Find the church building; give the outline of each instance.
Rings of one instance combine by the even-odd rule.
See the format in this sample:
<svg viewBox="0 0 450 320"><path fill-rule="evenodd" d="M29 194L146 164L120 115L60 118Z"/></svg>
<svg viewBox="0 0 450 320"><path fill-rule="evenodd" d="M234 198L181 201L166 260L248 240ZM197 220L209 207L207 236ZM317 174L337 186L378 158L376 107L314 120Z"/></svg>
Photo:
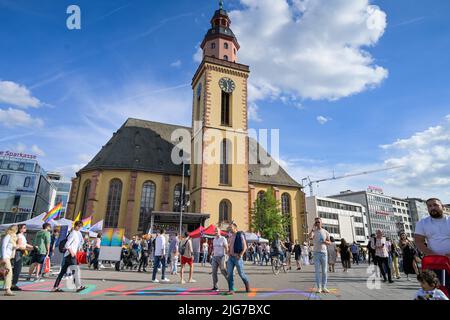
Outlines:
<svg viewBox="0 0 450 320"><path fill-rule="evenodd" d="M191 231L202 225L214 224L224 228L232 221L236 222L240 230L251 231L250 222L250 213L254 207L256 199L261 196L271 187L280 203L282 214L291 216L291 225L286 227L291 240L305 241L306 222L305 195L300 184L290 177L280 165L274 174L267 170L267 161L261 161L258 155L264 149L253 139L248 137L247 87L250 70L249 66L238 63L238 53L240 46L230 27L231 22L227 12L221 4L211 20L211 26L202 43L203 59L192 79L193 100L192 113L192 128L131 118L127 120L89 163L76 174L72 187L66 216L73 219L80 211L83 217L93 216L93 223L104 219L104 227L125 228L127 237L163 227L170 233L179 232L181 218L182 231ZM186 207L181 205L182 194L189 194L189 202ZM176 132L188 132L189 142L185 136L177 136ZM276 162L267 155L271 164ZM187 151L179 145L188 146ZM187 160L176 161L180 157Z"/></svg>

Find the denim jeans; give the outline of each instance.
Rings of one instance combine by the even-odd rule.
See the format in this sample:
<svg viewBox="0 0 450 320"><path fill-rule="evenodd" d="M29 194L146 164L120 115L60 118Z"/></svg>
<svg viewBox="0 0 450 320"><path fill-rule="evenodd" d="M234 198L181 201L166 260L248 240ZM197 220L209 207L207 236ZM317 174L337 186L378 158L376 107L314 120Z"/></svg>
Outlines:
<svg viewBox="0 0 450 320"><path fill-rule="evenodd" d="M202 262L202 264L205 264L207 262L208 252L203 251Z"/></svg>
<svg viewBox="0 0 450 320"><path fill-rule="evenodd" d="M173 253L171 255L172 273L176 274L177 272L178 256Z"/></svg>
<svg viewBox="0 0 450 320"><path fill-rule="evenodd" d="M327 253L319 252L314 252L315 277L316 283L317 288L326 288L327 284L328 261Z"/></svg>
<svg viewBox="0 0 450 320"><path fill-rule="evenodd" d="M249 282L247 277L244 271L244 266L242 258L240 259L234 256L230 256L227 262L228 285L230 291L234 291L234 277L233 272L235 267L236 267L239 275L246 286L247 286Z"/></svg>
<svg viewBox="0 0 450 320"><path fill-rule="evenodd" d="M153 271L152 280L155 280L158 269L159 264L161 263L162 267L162 279L166 278L165 277L165 275L166 261L165 256L155 256L154 264L153 267Z"/></svg>

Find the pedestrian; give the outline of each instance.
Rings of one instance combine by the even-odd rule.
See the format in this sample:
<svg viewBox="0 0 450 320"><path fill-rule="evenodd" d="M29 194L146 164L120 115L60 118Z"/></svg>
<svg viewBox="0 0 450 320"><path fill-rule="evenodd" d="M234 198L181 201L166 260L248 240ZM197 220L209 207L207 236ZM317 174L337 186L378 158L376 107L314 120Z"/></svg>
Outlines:
<svg viewBox="0 0 450 320"><path fill-rule="evenodd" d="M12 287L13 271L11 263L11 259L15 258L15 252L17 248L17 233L18 229L17 224L9 227L6 231L1 243L2 251L1 250L2 255L0 260L0 264L3 264L5 268L8 272L5 277L4 282L5 296L15 296L11 289Z"/></svg>
<svg viewBox="0 0 450 320"><path fill-rule="evenodd" d="M425 256L430 255L438 255L450 257L450 216L445 214L444 213L444 208L441 200L435 198L431 198L426 201L429 216L426 217L417 222L416 226L414 239L417 247ZM443 275L442 270L432 270L437 274L438 278L444 280L447 288L450 292L450 276L447 272L445 279L442 279Z"/></svg>
<svg viewBox="0 0 450 320"><path fill-rule="evenodd" d="M201 265L204 267L208 259L208 251L209 247L206 238L202 245L202 261Z"/></svg>
<svg viewBox="0 0 450 320"><path fill-rule="evenodd" d="M284 251L282 250L286 250L286 248L282 242L280 241L278 233L274 235L274 240L272 241L270 251L271 249L271 255L270 253L271 260L273 257L277 257L282 264L283 262L283 265L286 265L285 260Z"/></svg>
<svg viewBox="0 0 450 320"><path fill-rule="evenodd" d="M343 266L344 272L348 272L348 270L350 267L351 263L350 261L351 257L351 253L350 248L348 244L344 238L342 238L339 247L339 253L341 258L341 262Z"/></svg>
<svg viewBox="0 0 450 320"><path fill-rule="evenodd" d="M219 291L218 286L218 270L220 267L220 271L227 281L228 280L228 276L225 264L225 258L228 253L228 244L226 239L222 236L218 227L216 227L216 233L215 237L213 241L212 264L212 274L213 286L212 291Z"/></svg>
<svg viewBox="0 0 450 320"><path fill-rule="evenodd" d="M50 233L51 227L50 223L44 223L42 226L42 230L38 231L33 242L34 251L33 249L32 256L31 265L29 269L27 280L29 281L34 271L36 271L35 276L35 281L40 279L41 268L47 258L48 258L50 250L51 235Z"/></svg>
<svg viewBox="0 0 450 320"><path fill-rule="evenodd" d="M268 253L269 248L267 244L265 243L264 243L261 250L262 250L262 258L260 262L261 267L265 261L266 267L268 264L269 260L268 255L269 257L269 251Z"/></svg>
<svg viewBox="0 0 450 320"><path fill-rule="evenodd" d="M399 268L399 258L401 255L401 250L398 244L394 241L392 241L391 250L392 261L393 275L396 279L400 279L401 278Z"/></svg>
<svg viewBox="0 0 450 320"><path fill-rule="evenodd" d="M191 240L193 247L194 263L199 263L201 248L200 241L201 243L201 238L193 238L195 239L191 239Z"/></svg>
<svg viewBox="0 0 450 320"><path fill-rule="evenodd" d="M301 260L302 250L298 240L295 240L295 244L293 249L295 261L296 261L297 270L301 270Z"/></svg>
<svg viewBox="0 0 450 320"><path fill-rule="evenodd" d="M368 264L370 267L371 261L375 264L373 265L377 265L375 253L375 248L374 250L370 244L370 240L367 246L368 254ZM375 239L375 234L371 234L370 238L372 242L372 239Z"/></svg>
<svg viewBox="0 0 450 320"><path fill-rule="evenodd" d="M228 228L229 234L229 258L227 262L228 285L229 289L228 294L232 296L235 292L234 283L234 268L236 267L240 277L244 283L246 290L246 292L250 292L250 286L249 281L245 273L243 260L242 258L248 248L243 231L238 231L238 227L236 223L232 222Z"/></svg>
<svg viewBox="0 0 450 320"><path fill-rule="evenodd" d="M288 239L286 239L286 241L284 245L286 249L286 263L288 267L288 270L292 270L291 265L291 259L293 248L291 241Z"/></svg>
<svg viewBox="0 0 450 320"><path fill-rule="evenodd" d="M189 278L188 282L190 283L194 283L197 281L193 279L194 266L193 268L193 248L192 241L190 237L188 232L185 232L185 240L181 241L180 244L181 266L181 270L180 275L182 284L186 283L184 279L184 268L185 264L188 264L190 268L189 271Z"/></svg>
<svg viewBox="0 0 450 320"><path fill-rule="evenodd" d="M376 238L371 240L371 246L377 251L375 253L380 272L383 278L383 282L389 281L389 283L393 283L391 269L389 265L389 256L388 249L386 246L386 239L383 235L382 231L378 229L376 232ZM387 279L385 278L387 273Z"/></svg>
<svg viewBox="0 0 450 320"><path fill-rule="evenodd" d="M161 264L162 277L161 280L163 282L170 282L170 280L169 279L165 277L166 261L166 252L165 254L166 247L166 243L165 230L161 229L159 234L155 240L155 258L153 268L152 282L154 283L158 283L160 281L156 279L156 277L159 265Z"/></svg>
<svg viewBox="0 0 450 320"><path fill-rule="evenodd" d="M139 262L138 271L139 272L141 272L141 267L143 272L147 272L146 268L148 264L149 254L149 248L148 239L147 235L142 235L142 239L140 243L141 250L141 254Z"/></svg>
<svg viewBox="0 0 450 320"><path fill-rule="evenodd" d="M400 235L399 245L402 251L403 265L403 271L407 277L407 281L410 281L411 279L409 275L419 274L417 263L416 264L418 254L417 251L411 242L407 238L406 234L403 231Z"/></svg>
<svg viewBox="0 0 450 320"><path fill-rule="evenodd" d="M74 276L75 284L76 288L76 292L80 292L86 288L81 285L81 278L80 271L78 265L77 258L77 254L82 246L83 244L83 237L80 230L83 226L83 221L76 221L72 230L69 234L66 241L64 245L64 258L62 263L61 270L54 284L52 291L55 292L63 292L59 287L61 281L63 277L67 272L69 268L73 269L72 273Z"/></svg>
<svg viewBox="0 0 450 320"><path fill-rule="evenodd" d="M23 264L23 256L26 250L33 250L33 246L29 245L25 236L27 229L25 224L18 224L17 241L17 246L14 258L13 269L13 275L12 282L11 291L23 291L17 285L22 268Z"/></svg>
<svg viewBox="0 0 450 320"><path fill-rule="evenodd" d="M170 243L169 249L169 253L171 258L171 274L176 276L177 272L177 268L179 257L179 237L177 232L172 239Z"/></svg>
<svg viewBox="0 0 450 320"><path fill-rule="evenodd" d="M439 280L435 272L430 270L426 270L417 275L417 279L422 287L417 291L414 300L450 300L439 288Z"/></svg>
<svg viewBox="0 0 450 320"><path fill-rule="evenodd" d="M59 237L60 230L57 228L55 228L51 236L50 248L49 257L52 258L54 254L56 243Z"/></svg>
<svg viewBox="0 0 450 320"><path fill-rule="evenodd" d="M301 252L302 256L302 259L303 265L308 265L310 264L309 253L309 247L307 242L304 242L302 248Z"/></svg>
<svg viewBox="0 0 450 320"><path fill-rule="evenodd" d="M318 293L329 293L329 290L327 288L327 272L328 266L327 247L330 243L330 235L326 230L322 228L322 219L316 216L315 221L313 228L310 232L309 235L310 240L313 240L314 248L313 246L314 254L315 275L317 288L316 291Z"/></svg>
<svg viewBox="0 0 450 320"><path fill-rule="evenodd" d="M351 249L351 251L353 259L353 264L355 264L359 265L359 249L357 244L355 243L357 242L353 242L350 249Z"/></svg>
<svg viewBox="0 0 450 320"><path fill-rule="evenodd" d="M327 253L329 269L329 272L335 272L335 265L337 258L337 249L334 237L330 236L330 242L331 242L327 247Z"/></svg>
<svg viewBox="0 0 450 320"><path fill-rule="evenodd" d="M101 245L101 237L102 237L101 233L98 233L96 238L94 239L92 244L91 247L92 249L93 257L90 262L89 267L91 267L92 266L94 270L99 270L99 256Z"/></svg>

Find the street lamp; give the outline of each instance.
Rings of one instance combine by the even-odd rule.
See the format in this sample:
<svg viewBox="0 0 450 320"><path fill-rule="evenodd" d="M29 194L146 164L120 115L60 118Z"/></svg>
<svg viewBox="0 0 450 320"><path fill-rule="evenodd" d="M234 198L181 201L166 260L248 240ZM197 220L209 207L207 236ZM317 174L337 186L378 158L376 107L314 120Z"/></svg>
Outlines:
<svg viewBox="0 0 450 320"><path fill-rule="evenodd" d="M182 185L180 193L180 220L179 231L180 237L183 233L182 232L182 221L184 202L184 183L185 167L184 160L182 163Z"/></svg>

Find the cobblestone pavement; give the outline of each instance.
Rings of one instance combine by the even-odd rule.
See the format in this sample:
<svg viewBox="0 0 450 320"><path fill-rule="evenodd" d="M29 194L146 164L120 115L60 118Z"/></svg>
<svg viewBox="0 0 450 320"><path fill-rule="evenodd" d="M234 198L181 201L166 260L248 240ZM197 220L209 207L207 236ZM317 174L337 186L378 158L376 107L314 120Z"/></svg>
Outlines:
<svg viewBox="0 0 450 320"><path fill-rule="evenodd" d="M227 286L223 276L219 274L219 282L220 292L210 292L212 286L210 270L210 266L202 267L196 263L194 277L197 283L180 284L179 276L169 275L170 283L151 283L151 272L141 273L127 271L117 272L112 269L106 269L99 271L88 270L84 265L81 269L83 284L88 288L80 293L76 293L66 287L66 281L62 280L63 293L55 293L49 292L57 276L51 276L36 282L22 281L18 284L24 289L14 297L0 296L0 300L9 299L24 299L39 300L60 299L64 300L121 299L171 299L178 300L188 299L259 300L273 299L292 300L411 300L419 286L417 280L407 281L406 276L392 284L382 283L374 274L374 268L364 264L352 267L348 273L344 273L340 267L336 268L336 273L329 273L329 294L314 294L314 266L305 266L301 271L293 270L277 275L273 274L270 266L256 266L246 262L245 269L251 283L252 291L247 293L238 275L235 276L236 295L230 296L225 295Z"/></svg>

